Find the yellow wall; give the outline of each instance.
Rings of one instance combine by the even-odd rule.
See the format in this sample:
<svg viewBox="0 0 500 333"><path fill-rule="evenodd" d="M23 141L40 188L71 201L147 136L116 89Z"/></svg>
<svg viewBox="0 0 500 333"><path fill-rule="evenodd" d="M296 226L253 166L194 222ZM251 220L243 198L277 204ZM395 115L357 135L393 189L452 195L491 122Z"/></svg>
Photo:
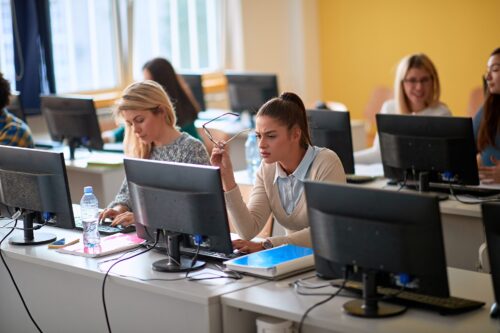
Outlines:
<svg viewBox="0 0 500 333"><path fill-rule="evenodd" d="M336 100L345 103L352 112L352 118L362 118L369 98L374 87L384 85L392 88L396 65L403 55L418 52L424 52L432 59L438 70L442 85L442 101L446 103L455 115L466 115L470 91L481 84L481 76L485 69L488 56L494 48L500 47L500 0L319 0L320 62L323 87L323 98L327 100Z"/></svg>

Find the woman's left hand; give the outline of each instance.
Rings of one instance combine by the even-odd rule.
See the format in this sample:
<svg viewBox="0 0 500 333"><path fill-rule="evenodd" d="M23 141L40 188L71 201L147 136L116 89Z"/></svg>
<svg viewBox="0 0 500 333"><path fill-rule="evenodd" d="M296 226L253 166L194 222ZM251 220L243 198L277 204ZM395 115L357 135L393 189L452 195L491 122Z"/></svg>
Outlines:
<svg viewBox="0 0 500 333"><path fill-rule="evenodd" d="M260 243L239 239L237 240L232 241L233 248L238 250L243 253L251 253L260 251L264 249Z"/></svg>
<svg viewBox="0 0 500 333"><path fill-rule="evenodd" d="M500 183L500 161L495 158L496 157L491 156L491 160L494 165L495 166L479 166L479 176L482 182L487 183Z"/></svg>

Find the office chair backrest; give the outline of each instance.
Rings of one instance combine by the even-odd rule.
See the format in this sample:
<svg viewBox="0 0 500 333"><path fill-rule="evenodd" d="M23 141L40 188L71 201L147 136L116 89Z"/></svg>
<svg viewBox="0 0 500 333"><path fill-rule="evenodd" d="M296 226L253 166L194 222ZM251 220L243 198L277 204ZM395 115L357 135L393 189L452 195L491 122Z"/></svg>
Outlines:
<svg viewBox="0 0 500 333"><path fill-rule="evenodd" d="M496 303L500 304L500 203L484 203L482 206L483 223L485 228L487 245L494 291Z"/></svg>

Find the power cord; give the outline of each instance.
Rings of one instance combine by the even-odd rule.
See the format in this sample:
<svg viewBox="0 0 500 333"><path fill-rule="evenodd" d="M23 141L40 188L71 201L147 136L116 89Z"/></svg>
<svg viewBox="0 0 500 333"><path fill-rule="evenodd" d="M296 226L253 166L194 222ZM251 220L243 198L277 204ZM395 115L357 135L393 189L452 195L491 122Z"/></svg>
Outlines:
<svg viewBox="0 0 500 333"><path fill-rule="evenodd" d="M101 291L105 317L108 330L109 333L113 332L112 331L110 325L107 309L105 297L105 287L107 279L107 278L113 267L117 265L119 263L133 258L148 252L154 249L158 243L160 236L157 232L157 236L154 244L149 248L145 249L145 250L125 258L120 259L118 260L110 266L105 275L103 280L102 287Z"/></svg>
<svg viewBox="0 0 500 333"><path fill-rule="evenodd" d="M15 223L13 228L0 240L0 257L7 271L16 290L28 315L34 325L38 331L38 332L43 333L43 332L33 317L27 306L27 305L14 278L12 273L6 262L5 258L4 258L2 253L1 246L5 239L16 229L17 223L17 218L14 219Z"/></svg>

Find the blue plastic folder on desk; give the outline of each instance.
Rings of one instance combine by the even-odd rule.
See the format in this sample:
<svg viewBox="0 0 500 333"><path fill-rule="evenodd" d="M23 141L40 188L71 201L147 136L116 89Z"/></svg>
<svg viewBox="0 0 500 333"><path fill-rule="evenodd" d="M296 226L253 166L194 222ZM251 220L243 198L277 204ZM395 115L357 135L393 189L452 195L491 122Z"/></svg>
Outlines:
<svg viewBox="0 0 500 333"><path fill-rule="evenodd" d="M288 244L270 249L261 251L233 259L229 260L225 262L226 267L236 271L242 272L266 278L277 279L308 270L314 268L314 258L312 249Z"/></svg>

